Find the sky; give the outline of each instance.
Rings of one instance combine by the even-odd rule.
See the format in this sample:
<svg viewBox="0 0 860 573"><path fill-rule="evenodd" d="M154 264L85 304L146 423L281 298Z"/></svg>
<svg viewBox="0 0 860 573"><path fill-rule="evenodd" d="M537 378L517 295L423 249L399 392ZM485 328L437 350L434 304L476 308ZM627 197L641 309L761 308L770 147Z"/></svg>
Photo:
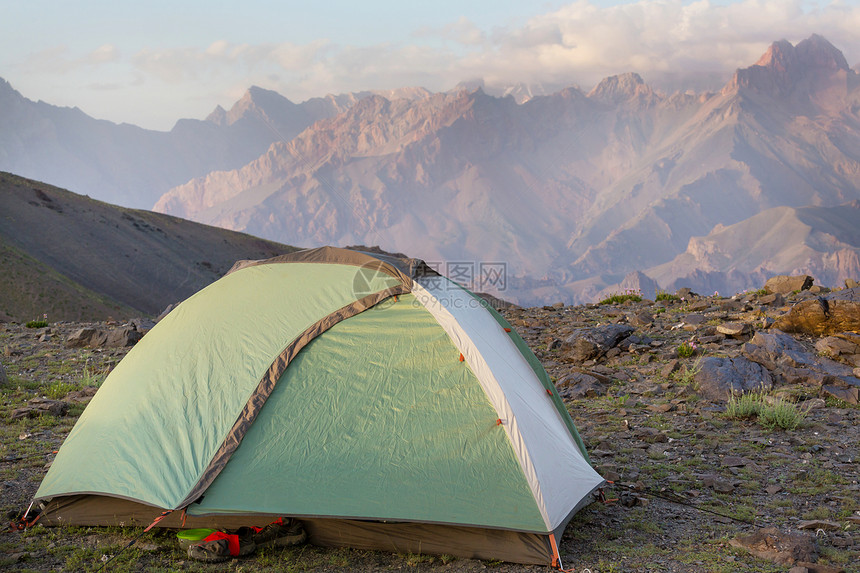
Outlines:
<svg viewBox="0 0 860 573"><path fill-rule="evenodd" d="M843 51L850 65L860 64L860 0L604 0L550 1L503 0L365 1L221 0L4 0L0 30L0 75L26 98L81 109L92 117L168 131L180 117L203 119L218 105L228 109L252 85L274 90L296 102L332 93L420 86L437 92L454 88L460 82L481 79L490 87L526 83L551 91L568 85L589 89L605 76L634 71L660 89L713 87L728 79L735 69L753 64L774 40L786 39L795 44L817 32Z"/></svg>

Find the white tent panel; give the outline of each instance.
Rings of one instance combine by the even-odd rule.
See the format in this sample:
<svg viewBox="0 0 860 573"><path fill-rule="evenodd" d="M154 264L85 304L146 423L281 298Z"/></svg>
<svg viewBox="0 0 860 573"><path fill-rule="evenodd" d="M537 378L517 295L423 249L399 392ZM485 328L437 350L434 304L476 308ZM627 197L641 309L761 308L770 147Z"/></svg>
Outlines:
<svg viewBox="0 0 860 573"><path fill-rule="evenodd" d="M474 312L480 301L445 277L428 277L414 283L412 292L436 319L463 355L466 362L475 374L503 423L549 530L554 530L565 520L582 499L604 481L583 456L545 389L511 338L488 311Z"/></svg>

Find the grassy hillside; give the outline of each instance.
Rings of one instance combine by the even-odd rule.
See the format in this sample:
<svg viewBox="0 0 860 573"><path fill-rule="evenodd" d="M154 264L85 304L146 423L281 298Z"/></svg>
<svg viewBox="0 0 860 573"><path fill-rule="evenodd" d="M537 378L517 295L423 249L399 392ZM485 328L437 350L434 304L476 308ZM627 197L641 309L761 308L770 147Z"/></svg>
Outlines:
<svg viewBox="0 0 860 573"><path fill-rule="evenodd" d="M23 321L41 319L47 314L49 320L97 320L109 317L123 317L141 314L133 309L106 296L97 294L29 256L25 253L11 245L0 242L0 316L0 320L14 320Z"/></svg>
<svg viewBox="0 0 860 573"><path fill-rule="evenodd" d="M29 320L47 313L52 320L95 320L157 314L169 304L179 302L223 275L236 260L265 258L292 251L296 248L162 214L118 207L32 180L0 172L0 320Z"/></svg>

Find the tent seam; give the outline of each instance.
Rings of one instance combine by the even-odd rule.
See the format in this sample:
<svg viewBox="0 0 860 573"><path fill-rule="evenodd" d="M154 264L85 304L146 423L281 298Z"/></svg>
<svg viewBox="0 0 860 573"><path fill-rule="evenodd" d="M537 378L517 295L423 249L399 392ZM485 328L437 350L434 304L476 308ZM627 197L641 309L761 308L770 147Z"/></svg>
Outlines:
<svg viewBox="0 0 860 573"><path fill-rule="evenodd" d="M273 361L249 398L236 420L200 477L182 501L174 509L186 507L201 497L225 466L236 450L261 409L273 391L277 381L297 354L314 339L338 323L369 309L392 296L409 292L409 286L400 284L359 299L327 315L310 326L291 342Z"/></svg>

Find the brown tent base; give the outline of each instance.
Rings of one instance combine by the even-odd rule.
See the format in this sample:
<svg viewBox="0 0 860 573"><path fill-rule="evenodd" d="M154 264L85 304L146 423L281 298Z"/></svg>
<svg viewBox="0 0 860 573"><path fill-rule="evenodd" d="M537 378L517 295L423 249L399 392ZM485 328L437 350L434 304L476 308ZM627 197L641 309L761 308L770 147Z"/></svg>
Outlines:
<svg viewBox="0 0 860 573"><path fill-rule="evenodd" d="M504 530L422 523L366 521L342 519L301 517L311 544L327 547L349 547L358 549L387 551L398 553L450 555L465 558L502 560L516 563L550 565L553 561L553 550L550 535ZM94 495L74 495L55 498L48 503L39 522L45 525L110 526L149 526L163 510L133 501ZM187 516L183 526L181 512L175 511L158 523L159 528L198 528L205 527L223 530L236 529L242 526L263 526L279 516L251 515Z"/></svg>

